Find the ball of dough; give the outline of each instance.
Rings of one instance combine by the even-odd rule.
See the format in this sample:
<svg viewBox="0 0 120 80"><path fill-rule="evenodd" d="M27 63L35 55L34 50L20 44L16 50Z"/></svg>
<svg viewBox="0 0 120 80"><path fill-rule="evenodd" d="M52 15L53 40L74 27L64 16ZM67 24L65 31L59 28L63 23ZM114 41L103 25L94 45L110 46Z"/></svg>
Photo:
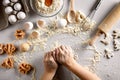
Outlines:
<svg viewBox="0 0 120 80"><path fill-rule="evenodd" d="M17 18L21 20L26 18L26 16L25 12L21 12L23 11L19 12L18 11Z"/></svg>
<svg viewBox="0 0 120 80"><path fill-rule="evenodd" d="M33 28L33 23L31 22L25 22L24 25L23 25L25 30L32 30Z"/></svg>
<svg viewBox="0 0 120 80"><path fill-rule="evenodd" d="M11 2L17 2L19 0L11 0Z"/></svg>
<svg viewBox="0 0 120 80"><path fill-rule="evenodd" d="M8 21L12 24L16 22L17 20L15 15L11 15L8 17Z"/></svg>
<svg viewBox="0 0 120 80"><path fill-rule="evenodd" d="M12 11L13 13L13 11L12 7L9 6L5 8L5 12L6 14L10 14Z"/></svg>
<svg viewBox="0 0 120 80"><path fill-rule="evenodd" d="M21 10L22 7L20 3L16 3L14 6L14 9L18 11Z"/></svg>
<svg viewBox="0 0 120 80"><path fill-rule="evenodd" d="M27 43L22 43L20 46L20 48L22 52L26 52L30 50L30 45Z"/></svg>
<svg viewBox="0 0 120 80"><path fill-rule="evenodd" d="M61 19L59 20L58 21L58 27L65 27L67 25L67 21L65 19Z"/></svg>
<svg viewBox="0 0 120 80"><path fill-rule="evenodd" d="M11 2L8 0L3 0L3 5L6 6Z"/></svg>

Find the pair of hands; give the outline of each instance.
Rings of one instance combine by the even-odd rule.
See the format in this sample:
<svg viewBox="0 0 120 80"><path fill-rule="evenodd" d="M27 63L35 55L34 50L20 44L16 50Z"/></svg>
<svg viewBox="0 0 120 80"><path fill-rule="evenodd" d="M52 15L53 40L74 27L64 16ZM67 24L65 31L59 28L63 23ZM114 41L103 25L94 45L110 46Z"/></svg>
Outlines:
<svg viewBox="0 0 120 80"><path fill-rule="evenodd" d="M61 64L65 66L65 67L69 67L71 65L71 61L74 62L75 61L74 58L74 54L72 53L72 49L69 47L63 46L61 46L59 47L54 50L47 53L46 54L44 57L44 60L45 72L50 73L54 73L55 74L57 70L58 66L58 64Z"/></svg>

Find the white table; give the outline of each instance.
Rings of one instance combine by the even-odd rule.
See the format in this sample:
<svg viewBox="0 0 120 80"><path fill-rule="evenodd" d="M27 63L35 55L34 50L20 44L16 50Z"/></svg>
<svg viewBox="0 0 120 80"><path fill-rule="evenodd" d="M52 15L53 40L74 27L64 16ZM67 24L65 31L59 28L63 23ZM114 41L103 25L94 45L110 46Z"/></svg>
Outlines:
<svg viewBox="0 0 120 80"><path fill-rule="evenodd" d="M90 62L86 59L93 57L94 53L94 52L87 50L82 50L82 45L78 44L80 43L80 39L81 38L66 34L62 34L60 35L58 34L52 37L51 37L47 43L48 47L46 50L47 51L49 50L49 46L50 48L52 44L53 46L54 41L59 41L61 44L70 45L73 49L78 48L80 49L74 51L76 52L76 53L79 57L78 61L81 65L85 66L90 65ZM115 52L114 54L115 56L109 60L103 57L103 55L101 56L101 60L96 66L96 74L103 80L119 80L120 78L120 71L119 73L120 68L119 59L120 61L120 56L119 52ZM26 21L30 21L34 22L41 18L41 17L37 15L31 10L30 9L30 13L27 19L22 22L16 24L8 27L11 27L1 31L0 32L0 43L7 43L13 41L15 39L13 35L14 35L15 30L22 27L22 24ZM113 7L116 3L120 1L120 0L103 0L102 4L96 13L93 19L97 22L97 25L102 21L107 14ZM22 75L18 73L17 69L12 69L8 70L4 69L0 69L0 80L19 80L20 77L20 80L29 80L31 79L31 75ZM36 76L37 80L39 80L39 76L42 74L43 70L43 64L42 60L43 60L44 51L40 51L33 54L33 58L31 59L31 63L36 69ZM87 15L92 7L96 0L75 0L75 8L76 10L80 10L86 14ZM60 80L71 80L71 74L70 72L65 70L66 69L62 69L59 71L60 76L62 76ZM103 45L98 41L97 40L96 45L98 48L98 50L102 52L103 49L104 51L104 48L108 48L112 49L112 46L106 47ZM68 10L68 0L64 0L65 3L64 8L62 11L63 13L67 11L65 10ZM8 56L6 55L1 55L0 58L0 62ZM120 28L119 23L115 25L114 28L118 29ZM101 36L101 40L103 37L104 36ZM28 0L27 0L28 2L30 1Z"/></svg>

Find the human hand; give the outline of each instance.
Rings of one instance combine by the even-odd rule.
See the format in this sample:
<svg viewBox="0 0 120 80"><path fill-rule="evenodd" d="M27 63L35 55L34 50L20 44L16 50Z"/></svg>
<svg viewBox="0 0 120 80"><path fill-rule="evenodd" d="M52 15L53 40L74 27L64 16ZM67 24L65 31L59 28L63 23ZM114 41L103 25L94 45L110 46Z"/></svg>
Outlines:
<svg viewBox="0 0 120 80"><path fill-rule="evenodd" d="M69 47L64 46L60 46L60 47L55 49L52 54L55 60L59 63L67 67L71 66L73 62L74 63L75 62L74 55L72 49Z"/></svg>
<svg viewBox="0 0 120 80"><path fill-rule="evenodd" d="M58 67L58 65L52 56L52 51L45 54L47 55L44 56L44 60L45 72L50 73L55 73Z"/></svg>

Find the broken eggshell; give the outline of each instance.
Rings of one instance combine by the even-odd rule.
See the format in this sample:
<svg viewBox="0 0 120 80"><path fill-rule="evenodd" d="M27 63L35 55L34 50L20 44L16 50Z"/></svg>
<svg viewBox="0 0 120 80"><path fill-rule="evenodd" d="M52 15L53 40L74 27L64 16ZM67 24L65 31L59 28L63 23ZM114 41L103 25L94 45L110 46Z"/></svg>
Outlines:
<svg viewBox="0 0 120 80"><path fill-rule="evenodd" d="M67 24L67 20L65 19L59 19L58 22L58 27L65 27Z"/></svg>
<svg viewBox="0 0 120 80"><path fill-rule="evenodd" d="M11 15L8 17L8 21L12 24L16 22L17 20L16 16L15 15Z"/></svg>
<svg viewBox="0 0 120 80"><path fill-rule="evenodd" d="M38 20L36 23L37 27L40 28L44 26L46 24L44 20Z"/></svg>
<svg viewBox="0 0 120 80"><path fill-rule="evenodd" d="M3 0L3 5L6 6L10 3L10 0Z"/></svg>
<svg viewBox="0 0 120 80"><path fill-rule="evenodd" d="M33 23L31 22L25 22L23 26L24 26L24 30L28 31L26 30L32 30L33 28Z"/></svg>
<svg viewBox="0 0 120 80"><path fill-rule="evenodd" d="M18 11L17 18L21 20L26 18L26 16L25 12L20 11L19 13Z"/></svg>
<svg viewBox="0 0 120 80"><path fill-rule="evenodd" d="M13 11L12 7L9 6L5 8L5 13L8 14L12 13Z"/></svg>
<svg viewBox="0 0 120 80"><path fill-rule="evenodd" d="M22 7L20 3L16 3L14 6L14 9L18 11L21 10Z"/></svg>
<svg viewBox="0 0 120 80"><path fill-rule="evenodd" d="M40 37L40 33L37 31L33 31L30 35L30 37L34 39L38 39Z"/></svg>

